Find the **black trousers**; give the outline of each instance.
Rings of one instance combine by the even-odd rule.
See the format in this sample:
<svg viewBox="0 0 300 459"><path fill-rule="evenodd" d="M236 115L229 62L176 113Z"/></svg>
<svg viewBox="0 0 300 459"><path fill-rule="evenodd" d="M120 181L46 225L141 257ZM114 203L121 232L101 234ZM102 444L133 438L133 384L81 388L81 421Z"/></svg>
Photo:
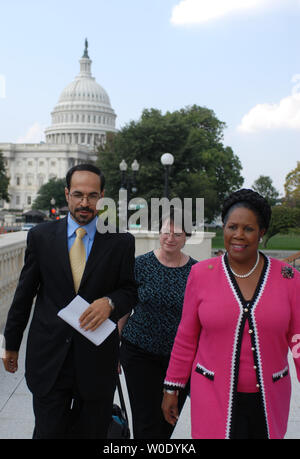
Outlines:
<svg viewBox="0 0 300 459"><path fill-rule="evenodd" d="M230 438L235 439L267 439L268 437L264 411L260 395L259 393L237 393L237 400L232 431Z"/></svg>
<svg viewBox="0 0 300 459"><path fill-rule="evenodd" d="M149 353L132 344L127 341L123 340L120 351L120 360L124 371L131 408L133 424L133 435L135 439L169 439L174 429L172 425L165 421L161 408L163 396L163 385L168 365L169 358ZM181 411L190 388L186 387L184 391L180 391L179 402L179 412Z"/></svg>
<svg viewBox="0 0 300 459"><path fill-rule="evenodd" d="M33 435L33 439L103 439L107 438L107 432L111 420L114 392L115 388L112 387L110 393L106 393L97 400L83 400L77 388L73 360L73 352L71 348L69 352L55 384L49 393L42 397L37 396L33 393L33 408L35 416L35 427Z"/></svg>

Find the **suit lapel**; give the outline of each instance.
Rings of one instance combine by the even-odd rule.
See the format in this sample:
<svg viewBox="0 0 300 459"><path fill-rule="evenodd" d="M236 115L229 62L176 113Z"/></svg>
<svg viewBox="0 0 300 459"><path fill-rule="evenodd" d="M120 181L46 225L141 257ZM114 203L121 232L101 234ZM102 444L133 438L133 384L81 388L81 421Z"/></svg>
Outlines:
<svg viewBox="0 0 300 459"><path fill-rule="evenodd" d="M102 256L109 239L111 238L111 234L107 232L108 233L101 234L96 230L94 241L86 265L81 282L81 286L86 282L90 274L92 274L95 267L99 267L99 263L101 263L101 256Z"/></svg>
<svg viewBox="0 0 300 459"><path fill-rule="evenodd" d="M70 263L69 256L68 246L67 231L67 217L62 219L57 222L57 225L53 234L54 235L53 246L53 250L56 250L57 257L56 258L62 266L69 281L74 288L73 280Z"/></svg>

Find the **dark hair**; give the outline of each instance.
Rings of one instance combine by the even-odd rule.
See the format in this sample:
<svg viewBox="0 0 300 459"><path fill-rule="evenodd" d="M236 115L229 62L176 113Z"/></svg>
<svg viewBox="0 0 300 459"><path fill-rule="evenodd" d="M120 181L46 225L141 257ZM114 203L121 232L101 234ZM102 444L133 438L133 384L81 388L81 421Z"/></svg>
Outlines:
<svg viewBox="0 0 300 459"><path fill-rule="evenodd" d="M228 197L224 202L222 212L222 218L223 224L226 224L228 218L230 214L235 208L240 207L245 207L254 212L257 217L260 229L264 229L267 231L269 226L272 210L271 212L271 207L266 199L258 193L251 189L241 189L228 196Z"/></svg>
<svg viewBox="0 0 300 459"><path fill-rule="evenodd" d="M105 183L105 178L101 170L96 166L95 165L86 163L87 164L80 164L76 165L69 169L66 175L66 185L69 190L70 190L71 185L71 181L73 173L77 171L87 171L92 172L99 176L100 180L100 189L101 193L104 189Z"/></svg>
<svg viewBox="0 0 300 459"><path fill-rule="evenodd" d="M184 209L174 208L174 206L171 206L169 212L163 214L159 221L159 233L165 221L170 221L170 222L178 224L178 225L188 238L192 235L192 221L190 217Z"/></svg>

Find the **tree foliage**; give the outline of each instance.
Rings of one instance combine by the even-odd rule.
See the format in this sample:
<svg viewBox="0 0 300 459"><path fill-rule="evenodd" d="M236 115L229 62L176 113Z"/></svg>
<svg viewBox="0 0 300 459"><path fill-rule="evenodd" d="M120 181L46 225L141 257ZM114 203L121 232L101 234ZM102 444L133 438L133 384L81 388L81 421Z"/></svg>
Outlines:
<svg viewBox="0 0 300 459"><path fill-rule="evenodd" d="M271 206L275 205L278 199L279 193L273 185L273 183L272 179L268 176L260 175L258 179L256 180L252 186L253 189L257 192L261 194L264 198L268 200L268 201Z"/></svg>
<svg viewBox="0 0 300 459"><path fill-rule="evenodd" d="M267 233L264 239L264 247L266 247L269 239L279 233L283 232L291 228L295 228L299 227L300 223L300 208L295 208L289 207L285 205L281 205L272 207L272 215L269 228Z"/></svg>
<svg viewBox="0 0 300 459"><path fill-rule="evenodd" d="M53 197L56 202L55 206L59 208L66 206L65 194L64 190L66 185L64 179L51 178L46 184L42 185L39 190L38 195L32 206L33 209L47 210L50 206L50 202Z"/></svg>
<svg viewBox="0 0 300 459"><path fill-rule="evenodd" d="M169 181L170 197L189 198L205 197L205 216L207 221L211 221L218 215L225 196L230 192L240 188L243 183L240 161L230 147L224 147L222 141L225 124L217 119L213 111L199 106L195 105L177 111L164 114L158 109L145 109L138 121L132 121L115 134L108 134L105 148L99 148L98 166L102 169L106 177L106 195L117 201L121 180L119 164L124 158L129 167L136 158L139 163L140 169L137 175L137 196L142 197L148 201L153 197L158 198L163 197L164 185L164 170L160 160L162 154L166 152L172 153L174 157L174 163L171 168Z"/></svg>
<svg viewBox="0 0 300 459"><path fill-rule="evenodd" d="M2 152L0 150L0 200L4 200L9 203L9 192L8 194L9 179L6 174L6 169Z"/></svg>
<svg viewBox="0 0 300 459"><path fill-rule="evenodd" d="M284 186L285 192L285 202L287 205L300 207L300 162L297 162L297 167L293 170L287 174Z"/></svg>
<svg viewBox="0 0 300 459"><path fill-rule="evenodd" d="M272 207L272 215L269 228L264 240L264 246L266 247L269 239L279 233L287 232L288 229L299 228L300 224L300 162L298 162L297 167L288 174L287 174L284 187L285 189L285 197L281 200L283 204Z"/></svg>

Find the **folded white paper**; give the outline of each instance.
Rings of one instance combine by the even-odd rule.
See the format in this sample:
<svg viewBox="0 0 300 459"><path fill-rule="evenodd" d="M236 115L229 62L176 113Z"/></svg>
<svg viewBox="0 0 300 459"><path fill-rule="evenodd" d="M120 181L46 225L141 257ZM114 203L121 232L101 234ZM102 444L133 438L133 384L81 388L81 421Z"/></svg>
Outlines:
<svg viewBox="0 0 300 459"><path fill-rule="evenodd" d="M112 332L116 327L115 323L109 319L105 320L96 330L92 331L90 330L86 331L80 327L79 319L83 312L89 307L89 303L80 296L78 294L66 307L62 309L58 312L58 316L61 318L83 335L97 346L101 344Z"/></svg>

